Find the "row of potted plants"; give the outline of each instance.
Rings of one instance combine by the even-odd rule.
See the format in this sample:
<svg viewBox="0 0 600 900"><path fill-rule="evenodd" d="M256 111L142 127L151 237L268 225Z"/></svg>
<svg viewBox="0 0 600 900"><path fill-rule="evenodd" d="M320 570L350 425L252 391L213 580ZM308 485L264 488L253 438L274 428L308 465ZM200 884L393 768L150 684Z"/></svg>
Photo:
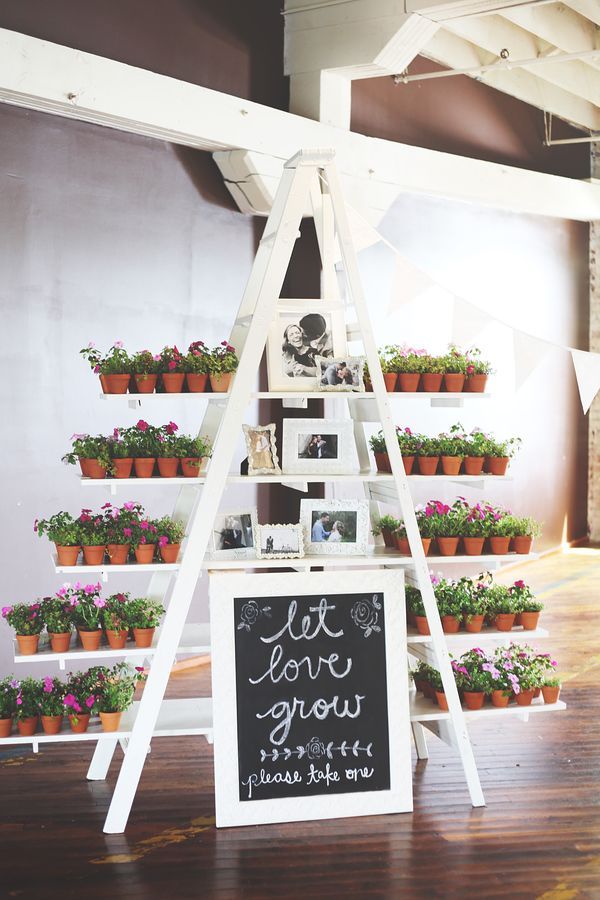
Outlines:
<svg viewBox="0 0 600 900"><path fill-rule="evenodd" d="M152 392L181 393L186 387L188 392L225 392L229 390L232 377L238 366L238 359L234 348L225 340L210 350L203 341L194 341L189 346L187 352L183 353L175 346L166 346L158 353L154 354L148 349L130 354L124 347L122 341L118 341L104 354L91 342L79 352L87 361L95 374L99 374L103 392L109 394L124 394L128 391L147 394Z"/></svg>
<svg viewBox="0 0 600 900"><path fill-rule="evenodd" d="M484 552L484 546L492 554L503 555L513 551L519 554L530 554L534 537L539 536L542 528L532 517L518 517L511 514L509 510L484 502L471 506L464 497L459 497L451 506L438 500L429 500L427 504L416 507L415 512L424 550L428 555L435 540L435 551L442 556L453 556L458 552L459 544L466 555L477 556ZM384 515L373 528L373 534L381 534L387 547L395 547L402 554L411 554L404 522L390 515Z"/></svg>
<svg viewBox="0 0 600 900"><path fill-rule="evenodd" d="M474 710L481 709L488 698L494 707L505 707L513 701L522 706L529 706L541 692L545 703L554 704L559 699L561 681L554 673L557 663L549 654L538 652L528 645L512 643L507 647L497 647L494 652L487 654L480 648L473 648L451 663L459 694L467 709ZM439 671L421 661L411 674L417 691L437 703L441 709L448 710L447 700Z"/></svg>
<svg viewBox="0 0 600 900"><path fill-rule="evenodd" d="M211 444L207 438L178 435L179 426L172 421L160 427L153 426L141 418L135 426L114 428L110 436L81 434L76 433L71 436L72 446L70 451L63 456L63 461L68 464L79 464L83 475L93 479L102 479L108 475L118 478L131 478L134 471L136 477L145 478L153 477L156 469L159 477L175 477L180 470L185 477L197 477L203 461L211 456Z"/></svg>
<svg viewBox="0 0 600 900"><path fill-rule="evenodd" d="M46 597L32 604L18 603L2 608L2 616L14 630L21 655L31 655L37 653L41 634L46 628L52 651L59 653L69 652L74 628L85 651L99 650L103 634L110 648L117 650L124 649L128 640L133 639L137 648L151 647L155 631L165 610L161 602L145 597L131 598L129 593L120 592L103 599L101 595L101 584L84 584L77 582L72 585L66 582L55 595Z"/></svg>
<svg viewBox="0 0 600 900"><path fill-rule="evenodd" d="M444 634L456 634L463 628L470 633L480 633L485 623L500 631L509 632L515 627L521 627L528 632L537 628L543 603L536 599L528 586L521 579L508 586L495 583L490 572L480 574L476 580L466 577L454 580L432 575L431 580ZM420 589L408 584L406 590L407 617L409 624L415 626L420 634L429 635L430 631Z"/></svg>
<svg viewBox="0 0 600 900"><path fill-rule="evenodd" d="M409 347L405 345L389 345L379 350L379 359L387 391L416 392L420 390L424 392L484 392L488 376L494 372L489 362L481 358L481 352L477 347L463 351L451 343L444 355L433 355L426 350ZM367 369L365 373L366 389L372 389Z"/></svg>
<svg viewBox="0 0 600 900"><path fill-rule="evenodd" d="M113 667L95 666L84 672L69 673L66 682L51 676L40 678L27 677L19 681L10 675L0 680L0 737L10 737L15 719L19 735L30 737L35 734L41 721L42 731L48 735L55 735L60 732L66 715L73 733L86 733L92 716L99 716L104 732L118 731L122 714L133 703L136 686L146 678L142 668L134 668L122 661Z"/></svg>
<svg viewBox="0 0 600 900"><path fill-rule="evenodd" d="M511 458L515 455L521 442L519 437L499 440L477 428L467 434L460 422L453 425L448 433L441 433L436 438L414 432L408 427L396 426L396 433L405 471L409 476L416 467L421 475L436 475L441 469L441 474L450 475L458 475L462 472L467 475L478 476L485 472L491 475L505 475ZM378 472L392 472L383 432L381 431L370 438L370 446L374 454Z"/></svg>
<svg viewBox="0 0 600 900"><path fill-rule="evenodd" d="M36 519L34 529L41 538L44 534L55 544L58 564L62 566L73 566L77 564L79 553L83 551L83 562L88 565L102 565L107 554L110 564L124 564L130 561L145 564L152 563L157 556L165 563L176 563L185 531L182 524L167 517L152 519L148 517L142 505L134 501L129 501L118 507L106 502L97 513L85 507L77 518L63 510L45 519Z"/></svg>

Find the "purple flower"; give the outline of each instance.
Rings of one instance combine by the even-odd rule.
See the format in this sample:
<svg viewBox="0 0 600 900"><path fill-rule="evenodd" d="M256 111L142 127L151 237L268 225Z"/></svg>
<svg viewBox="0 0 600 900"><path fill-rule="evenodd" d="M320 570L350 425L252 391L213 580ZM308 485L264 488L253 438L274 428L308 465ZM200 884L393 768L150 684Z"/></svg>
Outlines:
<svg viewBox="0 0 600 900"><path fill-rule="evenodd" d="M13 607L7 606L6 606L2 608L2 616L6 618L13 611Z"/></svg>
<svg viewBox="0 0 600 900"><path fill-rule="evenodd" d="M135 508L135 504L133 501L129 501L124 503L122 508L128 511L133 511Z"/></svg>
<svg viewBox="0 0 600 900"><path fill-rule="evenodd" d="M86 595L90 595L96 593L96 589L95 585L91 584L87 584L84 588L84 592Z"/></svg>
<svg viewBox="0 0 600 900"><path fill-rule="evenodd" d="M45 693L51 693L54 687L52 677L46 676L43 680L43 689Z"/></svg>

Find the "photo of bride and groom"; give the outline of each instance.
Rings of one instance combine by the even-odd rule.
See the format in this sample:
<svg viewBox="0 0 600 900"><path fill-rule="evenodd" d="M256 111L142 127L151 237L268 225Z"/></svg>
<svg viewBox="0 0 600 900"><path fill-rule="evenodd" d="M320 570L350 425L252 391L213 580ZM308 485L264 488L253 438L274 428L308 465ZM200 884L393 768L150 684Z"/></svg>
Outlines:
<svg viewBox="0 0 600 900"><path fill-rule="evenodd" d="M327 542L327 544L348 543L356 543L357 512L353 511L344 511L336 510L335 512L321 511L312 511L311 543L320 543Z"/></svg>

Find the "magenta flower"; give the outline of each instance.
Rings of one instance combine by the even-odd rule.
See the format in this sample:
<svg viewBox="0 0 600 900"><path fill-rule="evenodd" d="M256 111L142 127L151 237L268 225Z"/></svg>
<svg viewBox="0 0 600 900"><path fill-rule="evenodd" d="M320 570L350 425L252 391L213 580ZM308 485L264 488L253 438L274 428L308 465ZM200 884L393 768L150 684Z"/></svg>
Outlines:
<svg viewBox="0 0 600 900"><path fill-rule="evenodd" d="M86 700L85 702L88 709L92 708L95 702L95 698L94 695L90 695Z"/></svg>
<svg viewBox="0 0 600 900"><path fill-rule="evenodd" d="M99 365L95 365L93 370L95 374L98 374L100 372L100 368Z"/></svg>
<svg viewBox="0 0 600 900"><path fill-rule="evenodd" d="M135 670L139 672L144 672L144 668L142 667L137 667L136 665Z"/></svg>
<svg viewBox="0 0 600 900"><path fill-rule="evenodd" d="M110 509L112 508L112 504L110 502L106 502L106 503L102 505L101 509Z"/></svg>
<svg viewBox="0 0 600 900"><path fill-rule="evenodd" d="M153 355L153 359L156 363L157 362L161 360L161 358L160 354L157 354Z"/></svg>
<svg viewBox="0 0 600 900"><path fill-rule="evenodd" d="M132 533L132 529L130 528L125 527L124 529L123 527L123 534L127 537L131 537Z"/></svg>
<svg viewBox="0 0 600 900"><path fill-rule="evenodd" d="M96 593L96 589L95 585L91 584L87 584L84 588L84 593L88 595L90 595Z"/></svg>
<svg viewBox="0 0 600 900"><path fill-rule="evenodd" d="M13 607L9 606L6 606L2 608L2 616L6 618L13 611Z"/></svg>
<svg viewBox="0 0 600 900"><path fill-rule="evenodd" d="M100 609L105 607L106 603L106 601L100 597L95 597L93 603L95 607Z"/></svg>
<svg viewBox="0 0 600 900"><path fill-rule="evenodd" d="M136 428L141 431L144 432L148 429L149 425L148 424L145 420L139 420L136 425Z"/></svg>
<svg viewBox="0 0 600 900"><path fill-rule="evenodd" d="M525 588L525 582L522 580L517 580L519 581L515 581L514 586L515 587L519 589L521 589Z"/></svg>
<svg viewBox="0 0 600 900"><path fill-rule="evenodd" d="M142 530L147 530L149 526L149 524L147 520L144 520L139 523Z"/></svg>
<svg viewBox="0 0 600 900"><path fill-rule="evenodd" d="M174 360L170 360L168 364L168 369L171 370L175 369L177 364Z"/></svg>
<svg viewBox="0 0 600 900"><path fill-rule="evenodd" d="M140 544L144 544L147 543L147 540L145 535L142 535L140 539Z"/></svg>
<svg viewBox="0 0 600 900"><path fill-rule="evenodd" d="M123 504L122 510L123 509L129 511L133 511L135 508L135 503L132 501L128 501Z"/></svg>
<svg viewBox="0 0 600 900"><path fill-rule="evenodd" d="M163 535L159 537L158 541L158 545L159 547L163 547L169 543L168 537Z"/></svg>
<svg viewBox="0 0 600 900"><path fill-rule="evenodd" d="M16 705L22 705L22 699L21 695L19 695L16 700Z"/></svg>
<svg viewBox="0 0 600 900"><path fill-rule="evenodd" d="M45 693L51 693L53 690L53 679L47 675L43 680L43 689Z"/></svg>

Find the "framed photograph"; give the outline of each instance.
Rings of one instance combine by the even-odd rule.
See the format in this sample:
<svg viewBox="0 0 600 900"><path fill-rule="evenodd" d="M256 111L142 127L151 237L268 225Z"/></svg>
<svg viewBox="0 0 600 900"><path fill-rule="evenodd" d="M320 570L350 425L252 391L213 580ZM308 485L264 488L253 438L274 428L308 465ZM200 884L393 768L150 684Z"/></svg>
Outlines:
<svg viewBox="0 0 600 900"><path fill-rule="evenodd" d="M354 437L352 420L305 419L283 419L283 474L314 474L323 473L352 474L358 471L358 467Z"/></svg>
<svg viewBox="0 0 600 900"><path fill-rule="evenodd" d="M330 358L321 356L316 356L317 372L317 389L321 391L364 392L364 386L363 374L366 358L347 356Z"/></svg>
<svg viewBox="0 0 600 900"><path fill-rule="evenodd" d="M278 302L274 320L269 330L267 341L267 359L269 390L317 392L317 377L319 373L316 360L318 356L328 359L342 358L346 351L346 331L343 307L338 303L334 304L317 299L313 302L295 303Z"/></svg>
<svg viewBox="0 0 600 900"><path fill-rule="evenodd" d="M210 557L216 559L239 559L256 558L256 543L257 512L256 508L247 508L230 512L219 512L214 520L209 549Z"/></svg>
<svg viewBox="0 0 600 900"><path fill-rule="evenodd" d="M258 475L281 474L277 452L275 433L275 423L264 426L252 426L243 424L243 429L245 437L248 457L248 475Z"/></svg>
<svg viewBox="0 0 600 900"><path fill-rule="evenodd" d="M363 555L367 552L369 524L368 500L352 500L302 499L300 505L300 519L303 529L306 555L352 554Z"/></svg>
<svg viewBox="0 0 600 900"><path fill-rule="evenodd" d="M406 642L403 571L377 570L245 575L229 574L210 578L210 587L216 827L223 827L409 812L412 808L411 745L407 655L398 651Z"/></svg>
<svg viewBox="0 0 600 900"><path fill-rule="evenodd" d="M289 558L300 558L304 556L303 534L301 524L297 523L284 525L274 524L258 525L256 531L257 557L262 558L284 559Z"/></svg>

